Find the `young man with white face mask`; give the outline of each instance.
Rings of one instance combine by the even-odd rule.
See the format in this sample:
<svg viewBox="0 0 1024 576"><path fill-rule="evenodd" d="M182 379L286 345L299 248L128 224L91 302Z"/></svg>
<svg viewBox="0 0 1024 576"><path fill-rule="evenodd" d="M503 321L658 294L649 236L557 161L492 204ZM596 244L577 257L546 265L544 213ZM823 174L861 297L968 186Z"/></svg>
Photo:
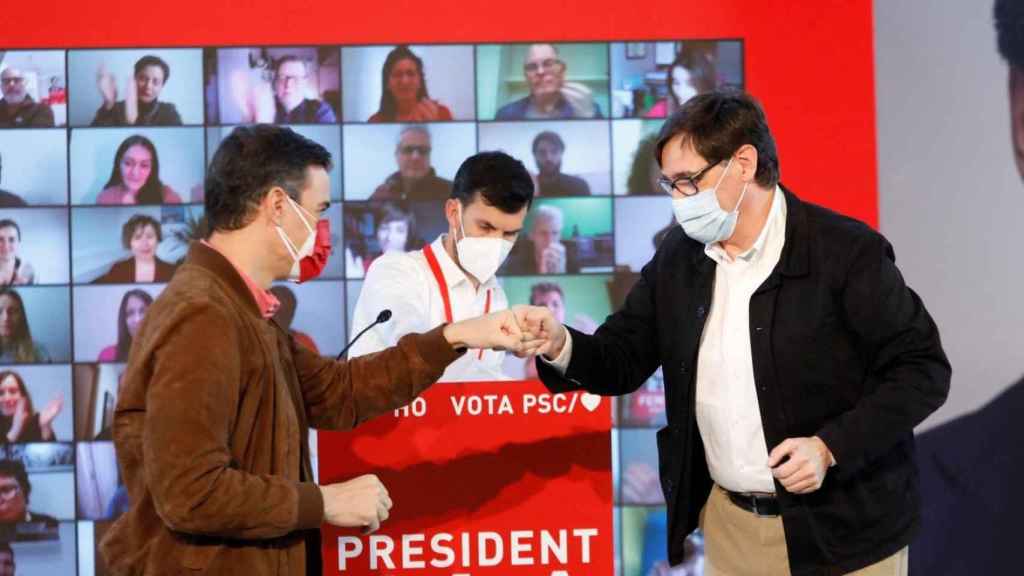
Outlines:
<svg viewBox="0 0 1024 576"><path fill-rule="evenodd" d="M621 395L636 391L659 367L663 368L668 425L657 434L662 486L667 502L670 562L681 563L687 535L700 525L705 535L706 574L848 574L879 576L907 574L907 547L921 522L912 430L946 400L951 372L933 320L895 267L892 245L867 225L804 201L780 185L777 150L760 104L743 92L717 91L690 98L663 126L656 149L663 189L671 196L678 226L667 235L619 310L591 335L561 326L546 307L517 310L523 329L549 338L535 350L546 357L536 363L541 380L554 392L584 389L596 394Z"/></svg>
<svg viewBox="0 0 1024 576"><path fill-rule="evenodd" d="M382 310L392 310L392 319L374 327L353 344L348 356L354 358L394 345L404 334L426 331L444 323L506 309L509 303L494 275L508 255L524 224L534 193L531 177L521 162L502 152L484 152L468 158L456 173L451 196L444 205L448 231L422 250L400 254L384 254L370 265L354 312L351 331L353 337L372 324ZM474 381L500 379L504 353L492 350L472 350L445 370L442 381Z"/></svg>
<svg viewBox="0 0 1024 576"><path fill-rule="evenodd" d="M134 340L114 415L113 436L132 507L113 525L99 546L113 574L175 574L192 571L213 574L321 574L319 528L322 523L374 532L388 517L393 503L379 478L369 475L321 487L314 480L307 440L309 428L345 429L406 404L440 377L446 367L471 348L519 349L523 337L510 310L440 326L424 334L408 334L393 347L369 357L337 362L302 347L273 317L279 303L269 290L272 282L287 279L300 283L317 277L330 255L330 235L324 214L330 203L330 155L324 148L284 127L260 125L236 128L218 147L205 179L205 212L212 232L206 240L192 243L187 259L151 307Z"/></svg>

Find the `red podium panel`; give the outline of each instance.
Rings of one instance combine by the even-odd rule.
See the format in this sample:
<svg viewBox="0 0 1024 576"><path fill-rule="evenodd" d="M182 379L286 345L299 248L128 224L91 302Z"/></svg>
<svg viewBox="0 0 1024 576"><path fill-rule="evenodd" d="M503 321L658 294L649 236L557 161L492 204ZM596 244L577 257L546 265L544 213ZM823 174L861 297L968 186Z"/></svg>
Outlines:
<svg viewBox="0 0 1024 576"><path fill-rule="evenodd" d="M377 474L390 492L394 505L391 518L373 535L325 526L323 533L325 575L499 575L611 575L613 568L613 551L610 400L582 393L552 395L538 382L435 384L410 406L367 423L350 433L319 432L319 472L321 484L336 482L369 473Z"/></svg>

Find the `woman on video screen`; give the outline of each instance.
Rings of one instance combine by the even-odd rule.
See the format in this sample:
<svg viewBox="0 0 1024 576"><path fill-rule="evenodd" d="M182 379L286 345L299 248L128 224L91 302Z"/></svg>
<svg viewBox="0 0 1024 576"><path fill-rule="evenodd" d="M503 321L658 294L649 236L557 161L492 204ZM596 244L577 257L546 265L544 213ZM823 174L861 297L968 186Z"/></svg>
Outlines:
<svg viewBox="0 0 1024 576"><path fill-rule="evenodd" d="M110 176L104 188L98 197L97 203L103 205L181 203L181 197L162 182L159 175L160 167L159 159L155 145L145 136L133 135L123 141L116 152Z"/></svg>
<svg viewBox="0 0 1024 576"><path fill-rule="evenodd" d="M449 121L453 119L451 112L446 106L429 98L423 68L423 61L406 46L398 46L388 54L382 72L382 92L379 110L369 118L369 122L418 122Z"/></svg>

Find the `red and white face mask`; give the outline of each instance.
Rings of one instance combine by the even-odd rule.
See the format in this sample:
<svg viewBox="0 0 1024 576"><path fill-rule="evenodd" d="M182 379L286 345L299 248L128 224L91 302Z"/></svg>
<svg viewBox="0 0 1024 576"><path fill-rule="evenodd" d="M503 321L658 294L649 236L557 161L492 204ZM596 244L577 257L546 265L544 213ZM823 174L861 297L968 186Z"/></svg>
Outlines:
<svg viewBox="0 0 1024 576"><path fill-rule="evenodd" d="M296 212L309 233L301 248L297 248L279 224L276 229L293 260L293 265L289 274L288 279L296 283L306 282L319 276L325 267L331 251L330 236L330 222L325 219L318 220L315 231L303 213L310 213L288 197L289 203Z"/></svg>

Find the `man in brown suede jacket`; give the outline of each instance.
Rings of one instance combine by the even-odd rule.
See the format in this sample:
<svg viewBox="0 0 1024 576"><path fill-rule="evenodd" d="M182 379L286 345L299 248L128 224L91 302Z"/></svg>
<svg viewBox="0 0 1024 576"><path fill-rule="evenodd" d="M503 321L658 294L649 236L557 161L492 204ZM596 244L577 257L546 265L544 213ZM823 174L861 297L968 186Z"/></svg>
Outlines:
<svg viewBox="0 0 1024 576"><path fill-rule="evenodd" d="M329 184L330 153L317 144L281 126L240 127L224 140L211 162L206 179L205 209L212 232L207 240L194 243L185 262L150 309L133 346L115 411L113 437L132 506L109 530L100 549L114 574L242 574L246 576L320 574L319 526L323 523L375 531L388 516L391 502L386 489L374 475L322 487L313 483L307 440L308 428L346 429L409 402L433 382L467 347L520 349L522 337L511 310L440 327L425 334L408 334L393 348L344 363L322 357L302 347L271 319L278 304L268 290L275 279L309 280L320 272L330 252L330 235L324 213L330 203Z"/></svg>

